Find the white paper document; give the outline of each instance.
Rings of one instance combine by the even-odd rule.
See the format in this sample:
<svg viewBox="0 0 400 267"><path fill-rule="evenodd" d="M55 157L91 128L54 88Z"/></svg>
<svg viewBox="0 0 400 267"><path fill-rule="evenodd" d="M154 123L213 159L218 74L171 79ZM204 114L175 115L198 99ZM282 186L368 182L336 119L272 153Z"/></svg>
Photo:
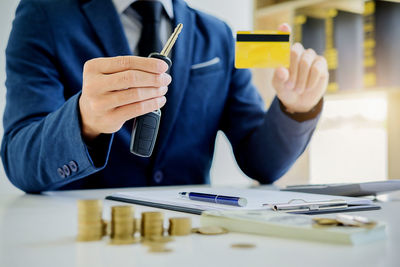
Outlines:
<svg viewBox="0 0 400 267"><path fill-rule="evenodd" d="M110 199L116 198L135 201L146 203L153 203L157 204L181 207L190 209L205 210L248 210L271 209L267 206L263 206L263 204L270 204L287 203L292 200L303 200L306 202L314 202L338 200L342 200L346 201L348 205L372 205L373 203L370 199L338 196L313 194L292 192L286 192L270 190L252 189L224 188L200 188L195 188L174 189L158 190L149 190L141 191L121 192L113 194ZM179 197L179 192L183 191L188 192L195 192L222 195L240 197L247 199L247 205L244 207L239 207L212 203L190 200Z"/></svg>

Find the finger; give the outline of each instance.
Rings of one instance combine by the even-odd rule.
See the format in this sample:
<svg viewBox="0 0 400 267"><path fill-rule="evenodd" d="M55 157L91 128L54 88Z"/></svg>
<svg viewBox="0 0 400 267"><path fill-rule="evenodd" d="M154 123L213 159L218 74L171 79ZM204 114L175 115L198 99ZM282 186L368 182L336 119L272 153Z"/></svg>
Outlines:
<svg viewBox="0 0 400 267"><path fill-rule="evenodd" d="M311 49L307 49L302 55L298 65L297 78L295 87L295 91L297 91L301 95L304 91L307 81L309 74L310 69L313 62L316 56L316 55L315 51Z"/></svg>
<svg viewBox="0 0 400 267"><path fill-rule="evenodd" d="M272 84L274 88L278 91L281 91L285 89L285 84L289 77L289 72L286 68L280 67L275 70L272 80Z"/></svg>
<svg viewBox="0 0 400 267"><path fill-rule="evenodd" d="M168 69L168 65L163 61L159 59L153 58L149 58L133 56L117 56L119 57L101 58L97 58L87 61L84 66L84 71L101 73L105 74L109 74L129 70L139 70L152 73L158 73L158 74L166 72Z"/></svg>
<svg viewBox="0 0 400 267"><path fill-rule="evenodd" d="M278 31L286 32L291 33L291 28L289 24L288 23L284 23L282 24L278 27Z"/></svg>
<svg viewBox="0 0 400 267"><path fill-rule="evenodd" d="M327 64L325 58L321 56L317 56L312 65L310 69L308 80L306 84L305 90L309 90L315 87L317 83L324 72L326 72L327 68Z"/></svg>
<svg viewBox="0 0 400 267"><path fill-rule="evenodd" d="M295 43L292 47L290 57L290 65L289 70L290 76L288 81L286 84L287 89L293 89L295 85L297 78L298 65L302 54L304 50L303 46L299 43Z"/></svg>
<svg viewBox="0 0 400 267"><path fill-rule="evenodd" d="M168 90L168 87L161 87L157 88L151 87L149 88L131 88L123 90L111 92L105 96L103 101L107 109L116 108L122 106L147 100L155 98L160 97L166 94Z"/></svg>
<svg viewBox="0 0 400 267"><path fill-rule="evenodd" d="M130 88L135 87L161 87L168 86L172 79L170 75L166 73L158 74L135 70L128 70L126 71L120 72L112 74L104 75L99 76L91 87L95 88L97 91L102 92L112 91Z"/></svg>
<svg viewBox="0 0 400 267"><path fill-rule="evenodd" d="M319 103L318 102L324 94L326 90L328 84L329 78L329 74L327 70L321 74L321 75L315 86L307 92L307 96L315 101L315 104Z"/></svg>
<svg viewBox="0 0 400 267"><path fill-rule="evenodd" d="M148 113L158 109L165 105L166 101L165 95L161 97L155 98L135 103L116 108L113 112L113 116L116 121L121 121L119 120L125 121Z"/></svg>

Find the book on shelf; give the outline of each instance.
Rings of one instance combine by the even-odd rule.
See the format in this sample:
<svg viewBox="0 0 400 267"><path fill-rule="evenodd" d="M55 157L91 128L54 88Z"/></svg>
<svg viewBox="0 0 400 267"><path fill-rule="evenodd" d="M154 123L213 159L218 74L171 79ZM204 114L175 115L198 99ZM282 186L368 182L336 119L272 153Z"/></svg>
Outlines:
<svg viewBox="0 0 400 267"><path fill-rule="evenodd" d="M313 13L317 16L309 15L304 17L300 14L295 17L295 41L301 42L305 48L311 48L315 50L317 54L323 54L327 60L330 77L328 87L328 92L335 92L339 90L344 90L358 88L362 88L363 82L363 53L362 49L363 39L363 18L361 15L349 12L341 11L334 9L326 9L321 12ZM302 11L307 14L307 10Z"/></svg>
<svg viewBox="0 0 400 267"><path fill-rule="evenodd" d="M377 85L380 87L396 87L400 86L400 48L399 50L400 32L399 28L400 22L400 2L382 1L375 1L375 33L376 47L375 51L376 61L376 65Z"/></svg>
<svg viewBox="0 0 400 267"><path fill-rule="evenodd" d="M364 57L363 62L364 69L363 80L363 84L365 88L370 88L376 86L376 68L375 48L376 44L375 37L375 0L369 0L364 2L363 23L364 36L363 49L363 53Z"/></svg>

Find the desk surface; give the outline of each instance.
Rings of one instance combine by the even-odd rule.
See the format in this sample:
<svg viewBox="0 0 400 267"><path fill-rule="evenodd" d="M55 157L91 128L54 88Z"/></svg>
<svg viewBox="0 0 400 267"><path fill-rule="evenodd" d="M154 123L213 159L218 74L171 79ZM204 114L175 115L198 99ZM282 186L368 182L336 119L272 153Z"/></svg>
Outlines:
<svg viewBox="0 0 400 267"><path fill-rule="evenodd" d="M381 202L382 209L375 211L365 211L359 214L378 220L387 221L387 239L379 242L357 246L351 246L335 245L305 241L274 238L262 236L234 233L218 236L204 236L195 234L183 237L177 237L168 247L172 248L173 252L156 254L147 252L146 247L139 244L120 246L109 246L105 240L97 242L83 243L75 242L77 223L77 215L76 200L83 198L103 198L110 193L122 190L88 190L84 191L70 191L54 193L47 195L27 195L20 193L0 196L0 266L38 266L43 267L84 266L191 266L320 266L400 266L400 194L389 195L390 201ZM193 226L199 226L199 216L170 211L164 211L165 217L180 216L192 216ZM232 243L247 242L256 244L256 248L250 249L234 249L230 247ZM109 219L110 207L119 203L112 201L104 201L104 218ZM137 218L141 211L157 210L153 208L134 205Z"/></svg>

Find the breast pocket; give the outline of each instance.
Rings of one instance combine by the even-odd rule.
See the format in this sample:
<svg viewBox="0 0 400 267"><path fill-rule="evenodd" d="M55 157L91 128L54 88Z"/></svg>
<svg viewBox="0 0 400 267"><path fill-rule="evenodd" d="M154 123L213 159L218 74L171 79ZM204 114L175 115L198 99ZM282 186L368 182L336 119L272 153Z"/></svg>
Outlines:
<svg viewBox="0 0 400 267"><path fill-rule="evenodd" d="M211 59L203 62L197 63L191 66L191 75L193 76L206 74L210 73L214 73L220 70L222 70L222 63L219 57L215 57Z"/></svg>

